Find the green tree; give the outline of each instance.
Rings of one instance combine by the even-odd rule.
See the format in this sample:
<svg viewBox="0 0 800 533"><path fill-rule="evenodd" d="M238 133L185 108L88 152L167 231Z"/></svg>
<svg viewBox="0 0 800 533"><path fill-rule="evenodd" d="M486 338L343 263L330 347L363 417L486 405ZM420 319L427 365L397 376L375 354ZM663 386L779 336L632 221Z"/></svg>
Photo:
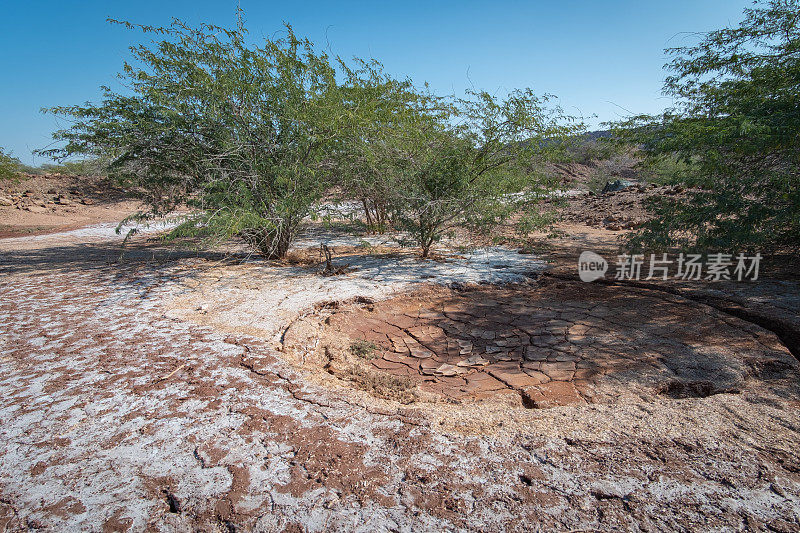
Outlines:
<svg viewBox="0 0 800 533"><path fill-rule="evenodd" d="M356 200L362 205L369 230L382 234L389 228L397 208L399 177L397 170L398 141L419 125L418 120L426 97L416 90L410 80L399 81L386 74L379 62L356 60L356 69L342 64L342 70L347 76L342 88L343 97L349 111L348 116L349 123L340 136L334 158L338 185L344 198Z"/></svg>
<svg viewBox="0 0 800 533"><path fill-rule="evenodd" d="M72 118L72 126L53 134L64 146L41 153L64 158L75 154L108 158L108 174L141 192L149 210L136 215L140 220L162 216L185 203L196 209L172 232L172 236L199 235L214 241L240 235L266 258L284 257L302 219L308 214L311 206L326 190L330 153L345 118L335 70L325 54L317 53L310 41L298 38L288 25L285 38L250 46L241 23L233 30L207 25L194 28L176 20L167 28L123 24L162 39L152 44L132 47L133 60L125 63L120 77L128 90L123 95L104 86L104 100L98 105L55 107L48 111Z"/></svg>
<svg viewBox="0 0 800 533"><path fill-rule="evenodd" d="M423 99L424 109L411 115L409 127L399 130L389 152L394 158L394 167L399 175L397 221L416 240L424 257L428 257L432 247L448 230L460 226L469 226L487 231L503 221L523 203L548 192L553 184L544 173L537 171L531 163L561 157L566 146L564 140L582 127L556 107L548 107L549 96L538 97L528 89L514 91L504 100L485 92L471 92L464 98L451 101L430 97Z"/></svg>
<svg viewBox="0 0 800 533"><path fill-rule="evenodd" d="M800 168L800 3L796 0L761 1L744 12L744 19L738 26L710 32L696 45L667 50L674 57L667 67L673 72L666 81L664 93L676 99L678 105L657 117L645 116L635 117L623 124L620 133L624 138L642 147L648 164L657 168L666 164L675 171L670 179L681 181L692 187L687 199L662 198L655 205L657 217L632 239L631 245L666 248L673 246L721 249L734 247L753 248L797 247L800 242Z"/></svg>
<svg viewBox="0 0 800 533"><path fill-rule="evenodd" d="M19 160L5 153L4 149L0 147L0 180L11 179L18 177L21 168L21 164Z"/></svg>
<svg viewBox="0 0 800 533"><path fill-rule="evenodd" d="M481 91L463 99L441 98L385 74L377 62L357 61L353 69L339 59L336 67L307 40L299 39L287 25L287 37L252 47L241 24L234 31L206 25L194 29L176 20L168 29L124 24L161 38L151 46L133 46L133 60L125 64L120 78L128 89L123 95L105 87L102 104L52 108L52 112L72 118L72 126L54 133L64 146L40 153L63 158L78 154L107 161L109 175L142 192L149 210L135 215L139 219L151 219L168 213L184 203L195 208L171 236L199 235L215 241L240 235L267 258L284 257L302 219L310 213L312 205L337 184L344 196L361 201L371 228L383 232L390 223L409 231L427 257L433 244L451 227L467 224L488 228L512 211L514 203L508 192L533 191L543 183L524 170L532 158L564 149L558 138L574 129L559 110L546 108L547 98L538 98L530 91L515 91L504 101Z"/></svg>

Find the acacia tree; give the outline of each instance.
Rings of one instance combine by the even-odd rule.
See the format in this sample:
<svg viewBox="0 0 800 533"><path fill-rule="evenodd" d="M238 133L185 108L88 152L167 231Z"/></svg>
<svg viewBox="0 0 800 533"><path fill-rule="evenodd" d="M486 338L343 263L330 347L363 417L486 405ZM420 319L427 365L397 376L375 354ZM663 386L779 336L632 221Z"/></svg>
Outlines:
<svg viewBox="0 0 800 533"><path fill-rule="evenodd" d="M356 60L356 69L341 63L347 78L342 87L343 98L349 111L348 116L349 123L337 145L335 160L337 179L343 197L357 200L363 207L367 226L372 232L383 233L389 228L398 207L398 188L400 184L397 169L397 141L419 125L418 118L425 108L426 98L415 89L410 80L397 80L385 73L381 64L376 61Z"/></svg>
<svg viewBox="0 0 800 533"><path fill-rule="evenodd" d="M390 220L410 232L427 258L433 244L451 227L480 220L486 227L512 208L506 194L533 185L519 165L560 145L555 139L571 131L560 110L546 110L547 98L538 98L529 91L516 91L502 101L486 93L471 93L466 99L442 99L387 76L376 62L359 62L353 70L339 59L340 72L306 40L297 38L288 25L286 38L249 46L241 23L234 31L206 24L194 29L177 20L167 29L121 23L162 39L149 46L132 47L132 62L126 62L120 77L128 89L122 94L105 87L102 104L51 108L51 112L72 118L72 125L53 134L64 146L41 153L63 158L78 154L107 160L109 175L142 192L148 210L135 216L141 220L162 216L183 204L196 208L170 235L198 235L217 240L238 235L268 258L284 257L300 223L317 200L335 184L363 203L368 222L376 230L383 232Z"/></svg>
<svg viewBox="0 0 800 533"><path fill-rule="evenodd" d="M513 196L519 192L540 196L551 184L544 174L532 171L530 163L533 159L546 160L563 151L565 144L561 141L582 127L556 107L548 109L549 96L537 97L530 89L514 91L504 100L485 92L469 92L466 97L447 102L431 97L422 100L428 107L409 116L410 127L400 130L388 152L399 177L397 218L399 223L418 243L423 257L428 257L432 247L447 231L457 226L470 225L486 230L496 225L517 209L519 202L528 199L525 194Z"/></svg>
<svg viewBox="0 0 800 533"><path fill-rule="evenodd" d="M352 121L337 158L341 188L344 195L362 202L369 228L382 233L390 223L396 228L406 230L420 247L423 257L428 257L433 245L451 228L467 225L487 231L516 210L522 201L550 189L551 182L531 164L532 159L548 159L565 149L564 139L581 128L558 109L546 107L549 97L536 97L530 90L516 91L503 100L483 92L470 93L463 99L437 97L425 87L418 89L408 80L399 81L384 73L380 64L361 62L359 70L349 70L345 91ZM528 195L508 196L524 190Z"/></svg>
<svg viewBox="0 0 800 533"><path fill-rule="evenodd" d="M0 180L7 179L12 179L17 177L20 171L21 164L19 160L5 153L2 147L0 147Z"/></svg>
<svg viewBox="0 0 800 533"><path fill-rule="evenodd" d="M678 105L659 116L638 116L623 124L619 132L625 139L642 147L648 165L655 166L665 161L678 159L681 171L677 178L692 187L688 199L660 198L655 205L657 217L632 239L632 246L714 248L797 247L800 242L800 88L800 2L796 0L769 0L745 10L740 26L710 32L696 45L666 50L674 58L666 67L672 71L663 91L676 99Z"/></svg>
<svg viewBox="0 0 800 533"><path fill-rule="evenodd" d="M121 23L162 39L152 44L132 47L133 60L125 63L120 77L128 90L123 95L104 86L104 98L100 105L56 107L48 111L73 119L71 127L55 132L54 139L67 142L63 147L42 152L61 158L76 154L110 158L109 174L141 191L149 210L138 214L139 220L162 216L185 202L196 209L171 235L201 235L215 240L240 235L267 258L284 257L300 222L327 187L328 158L344 116L335 69L325 54L316 53L310 41L298 38L288 25L286 37L254 46L247 44L247 33L240 23L234 31L206 24L194 29L176 19L167 29Z"/></svg>

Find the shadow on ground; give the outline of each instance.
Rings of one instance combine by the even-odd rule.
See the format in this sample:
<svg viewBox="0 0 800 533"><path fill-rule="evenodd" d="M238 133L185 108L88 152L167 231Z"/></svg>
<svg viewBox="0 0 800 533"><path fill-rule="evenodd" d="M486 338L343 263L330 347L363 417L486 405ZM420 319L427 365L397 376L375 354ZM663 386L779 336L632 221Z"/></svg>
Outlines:
<svg viewBox="0 0 800 533"><path fill-rule="evenodd" d="M327 371L339 371L346 379L353 366L352 352L359 355L369 370L412 380L421 390L457 402L518 395L523 406L531 408L652 399L658 396L673 398L704 397L722 393L738 393L747 387L769 386L789 396L797 394L798 363L772 332L682 297L627 287L595 285L546 279L534 286L478 287L462 290L436 288L379 302L357 301L337 308L326 318L324 349L332 361L324 361ZM308 345L290 331L287 342L299 346Z"/></svg>

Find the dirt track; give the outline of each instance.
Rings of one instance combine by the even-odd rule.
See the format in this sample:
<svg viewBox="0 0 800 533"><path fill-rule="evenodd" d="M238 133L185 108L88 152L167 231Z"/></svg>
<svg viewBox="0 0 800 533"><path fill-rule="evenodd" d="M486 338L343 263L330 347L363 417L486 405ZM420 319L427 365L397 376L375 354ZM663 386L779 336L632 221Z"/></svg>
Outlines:
<svg viewBox="0 0 800 533"><path fill-rule="evenodd" d="M274 272L260 275L251 269L247 289L231 273L249 266L221 268L192 259L141 244L121 263L115 242L101 234L53 235L30 240L0 241L0 353L0 443L0 521L7 529L96 530L290 530L294 529L445 530L738 529L797 531L800 527L800 423L796 361L786 356L778 373L750 374L738 393L722 393L703 398L674 399L664 396L533 410L503 402L454 403L431 400L406 404L385 400L292 363L269 336L256 336L250 328L222 328L226 314L236 316L237 291L269 297ZM710 349L728 346L724 331L697 340ZM778 342L770 332L746 325L770 343ZM198 305L176 313L175 301ZM219 294L226 294L234 304L219 301ZM216 283L217 292L200 290Z"/></svg>

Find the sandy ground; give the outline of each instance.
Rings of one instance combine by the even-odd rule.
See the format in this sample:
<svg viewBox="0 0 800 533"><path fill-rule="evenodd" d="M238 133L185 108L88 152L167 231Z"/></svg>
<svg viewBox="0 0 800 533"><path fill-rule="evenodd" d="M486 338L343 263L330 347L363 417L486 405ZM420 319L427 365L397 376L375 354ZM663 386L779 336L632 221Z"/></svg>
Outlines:
<svg viewBox="0 0 800 533"><path fill-rule="evenodd" d="M364 382L317 364L313 351L338 337L346 348L365 322L354 318L371 306L383 317L392 316L391 298L418 302L416 320L436 321L421 308L437 309L437 302L493 291L499 309L517 300L541 311L577 310L586 292L569 280L542 281L544 265L537 257L498 248L450 258L448 262L420 262L402 250L358 252L357 241L327 239L342 250L335 262L348 268L343 276L319 276L319 264L265 264L163 249L139 236L121 257L118 237L110 225L31 238L0 240L0 393L5 401L0 408L0 523L6 530L92 530L321 531L330 529L393 531L442 530L800 530L800 398L797 362L776 333L694 298L635 287L592 286L618 314L618 324L599 313L594 324L625 332L623 345L604 345L629 363L623 370L610 368L596 384L597 400L552 406L525 404L516 390L503 397L451 398L432 389L399 399L378 392L396 383L373 374ZM667 350L662 359L687 363L683 381L697 381L705 362L714 360L714 369L730 369L728 386L697 395L657 386L676 377L664 363L654 382L630 371L641 352L680 341L695 351ZM714 286L700 295L739 293L737 302L745 309L770 307L782 316L796 311L798 288L794 282L766 280L759 290ZM299 334L321 330L316 346L299 349ZM584 320L546 316L548 329L566 326L553 320ZM561 330L531 334L545 342ZM502 316L494 311L463 322ZM479 335L500 328L487 322ZM297 252L313 258L314 248ZM327 320L339 313L348 321ZM303 246L320 240L314 233Z"/></svg>

